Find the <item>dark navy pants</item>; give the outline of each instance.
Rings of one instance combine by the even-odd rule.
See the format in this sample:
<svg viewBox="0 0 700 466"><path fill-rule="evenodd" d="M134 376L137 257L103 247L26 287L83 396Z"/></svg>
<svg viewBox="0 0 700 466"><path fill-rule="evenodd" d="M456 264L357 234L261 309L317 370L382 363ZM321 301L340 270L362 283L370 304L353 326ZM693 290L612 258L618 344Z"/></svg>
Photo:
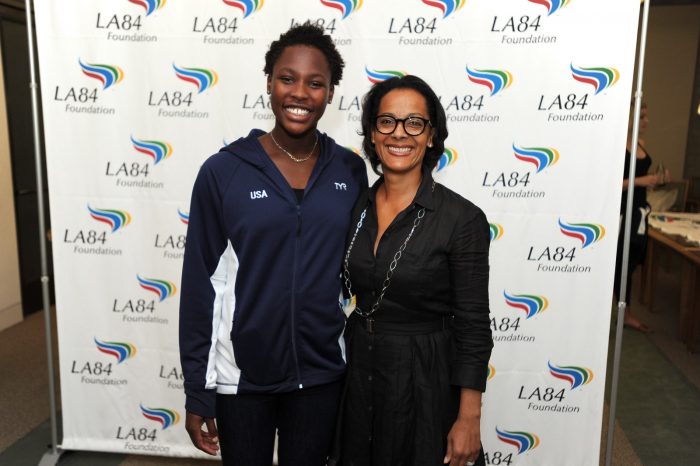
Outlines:
<svg viewBox="0 0 700 466"><path fill-rule="evenodd" d="M308 388L284 394L244 395L217 395L216 406L216 418L223 462L224 466L268 466L272 465L275 431L279 431L278 459L280 466L325 466L330 451L342 388L342 380L334 383Z"/></svg>

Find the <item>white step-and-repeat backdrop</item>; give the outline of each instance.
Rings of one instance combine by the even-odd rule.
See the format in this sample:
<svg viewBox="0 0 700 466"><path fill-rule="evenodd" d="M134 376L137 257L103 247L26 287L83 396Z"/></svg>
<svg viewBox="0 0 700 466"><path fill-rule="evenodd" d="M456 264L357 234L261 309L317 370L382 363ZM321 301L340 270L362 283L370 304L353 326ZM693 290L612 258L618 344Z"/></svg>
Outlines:
<svg viewBox="0 0 700 466"><path fill-rule="evenodd" d="M598 465L620 191L640 1L636 0L36 0L36 12L52 222L59 338L64 448L175 456L197 455L184 430L184 398L177 340L179 285L192 182L203 160L253 127L269 130L273 124L262 69L268 44L292 24L310 20L323 26L336 42L347 63L344 77L320 127L349 148L359 149L360 100L373 82L404 73L419 75L436 89L447 112L450 136L435 178L481 206L490 220L492 235L490 290L494 347L482 423L483 441L490 465Z"/></svg>

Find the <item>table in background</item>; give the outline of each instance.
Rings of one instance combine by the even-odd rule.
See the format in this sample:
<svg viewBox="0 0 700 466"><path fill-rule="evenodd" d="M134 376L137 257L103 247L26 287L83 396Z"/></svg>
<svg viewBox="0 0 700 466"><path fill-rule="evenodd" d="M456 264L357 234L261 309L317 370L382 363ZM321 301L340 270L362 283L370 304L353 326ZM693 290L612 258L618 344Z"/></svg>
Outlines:
<svg viewBox="0 0 700 466"><path fill-rule="evenodd" d="M648 248L642 278L644 289L641 295L642 302L648 305L648 309L653 312L654 285L657 281L658 270L657 255L659 249L668 249L680 257L682 261L680 291L679 336L689 351L694 352L700 328L700 244L695 244L696 233L700 236L700 214L652 214L650 221L649 236ZM682 223L684 228L675 228ZM677 234L680 230L684 234Z"/></svg>

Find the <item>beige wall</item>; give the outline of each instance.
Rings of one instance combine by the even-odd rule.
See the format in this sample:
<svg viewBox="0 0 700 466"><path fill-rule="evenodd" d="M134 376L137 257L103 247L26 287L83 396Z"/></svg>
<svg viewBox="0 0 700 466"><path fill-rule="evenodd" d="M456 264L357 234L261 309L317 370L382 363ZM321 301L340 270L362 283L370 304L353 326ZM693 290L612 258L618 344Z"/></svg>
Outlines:
<svg viewBox="0 0 700 466"><path fill-rule="evenodd" d="M10 156L10 151L7 121L2 62L0 58L0 220L0 330L20 322L23 318L21 305L20 278L17 248L14 203Z"/></svg>
<svg viewBox="0 0 700 466"><path fill-rule="evenodd" d="M650 9L645 72L643 86L645 100L649 106L649 127L645 138L647 147L654 161L654 167L659 161L669 168L674 179L681 179L683 172L689 119L698 43L700 35L700 5L687 6L655 7Z"/></svg>

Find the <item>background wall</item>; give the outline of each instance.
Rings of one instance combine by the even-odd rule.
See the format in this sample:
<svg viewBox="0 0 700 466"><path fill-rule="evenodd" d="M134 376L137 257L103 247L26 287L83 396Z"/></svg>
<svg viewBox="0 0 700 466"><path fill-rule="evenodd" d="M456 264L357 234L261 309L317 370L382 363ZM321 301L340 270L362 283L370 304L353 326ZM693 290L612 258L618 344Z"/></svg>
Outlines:
<svg viewBox="0 0 700 466"><path fill-rule="evenodd" d="M10 158L10 150L5 97L2 60L0 55L0 216L3 220L0 224L0 282L0 331L22 320L21 296L19 279L20 275L18 261L16 232L12 176Z"/></svg>
<svg viewBox="0 0 700 466"><path fill-rule="evenodd" d="M649 106L649 127L646 137L646 144L656 166L660 162L670 169L673 179L683 178L688 132L688 119L692 103L692 93L698 53L698 39L700 35L700 5L674 6L652 8L650 12L644 85L645 99Z"/></svg>

